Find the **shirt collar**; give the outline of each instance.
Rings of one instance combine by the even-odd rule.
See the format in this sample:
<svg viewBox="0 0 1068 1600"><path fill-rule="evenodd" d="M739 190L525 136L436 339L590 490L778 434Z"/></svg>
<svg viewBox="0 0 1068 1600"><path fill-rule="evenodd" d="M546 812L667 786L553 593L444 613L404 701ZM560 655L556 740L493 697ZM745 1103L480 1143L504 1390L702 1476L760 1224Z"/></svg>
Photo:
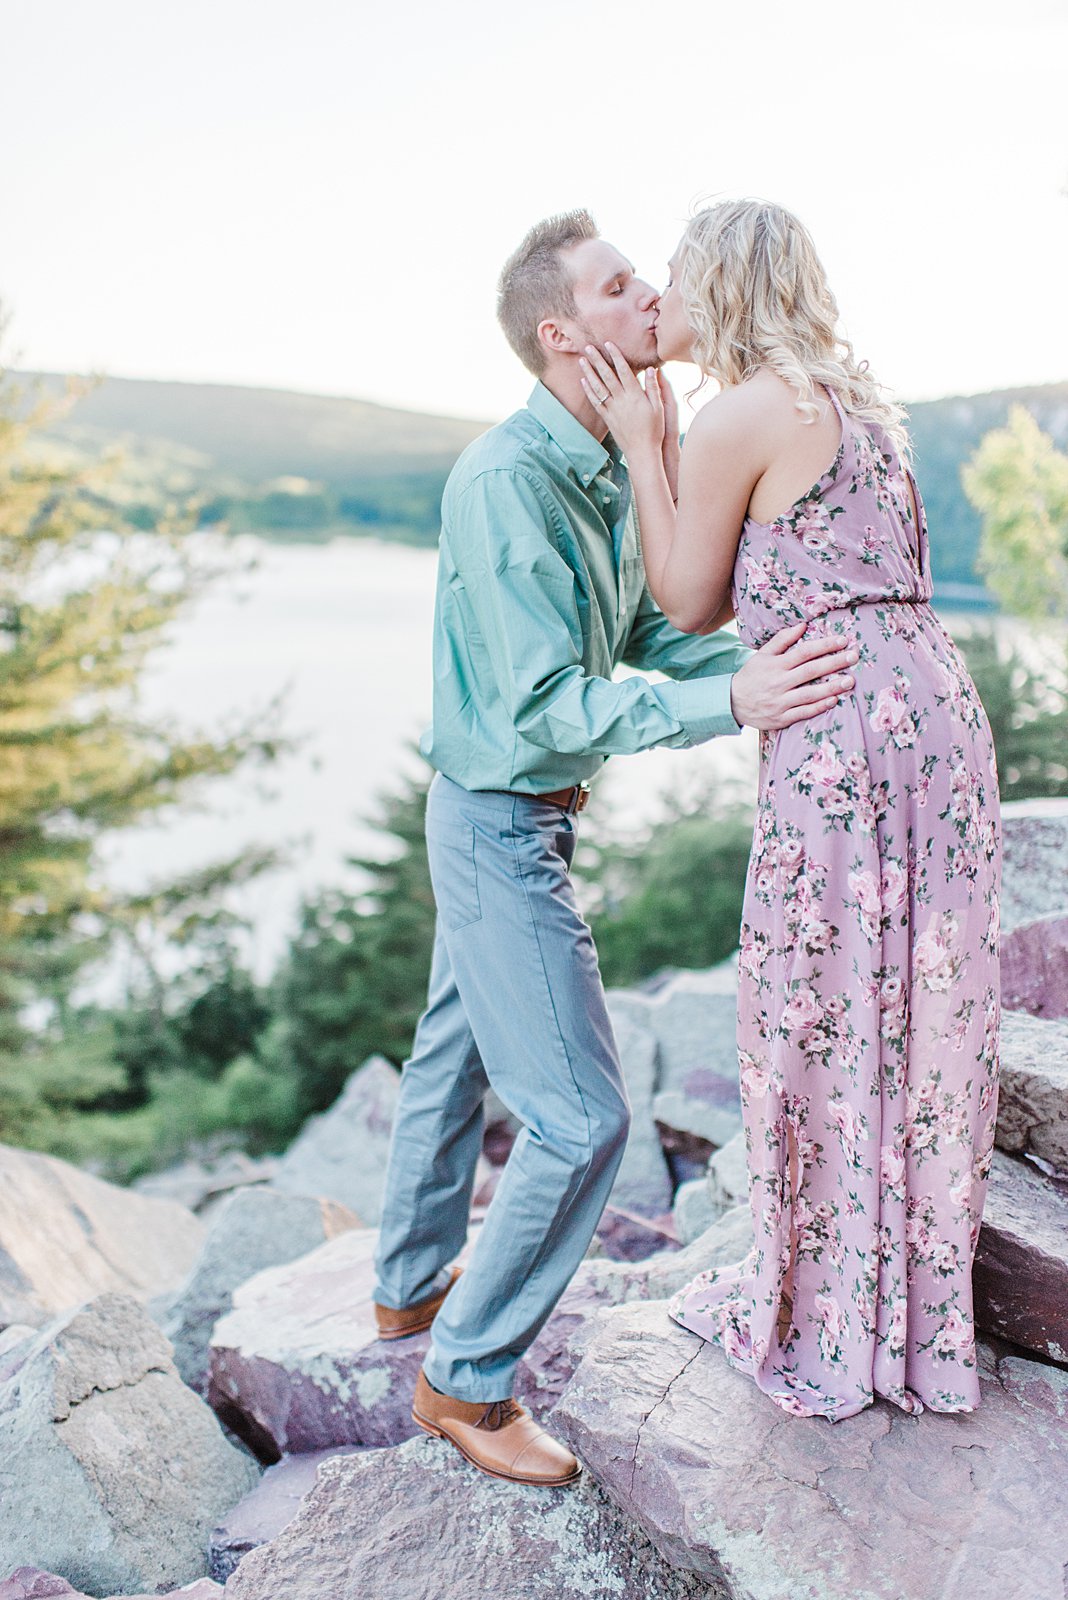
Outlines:
<svg viewBox="0 0 1068 1600"><path fill-rule="evenodd" d="M528 409L549 434L567 458L584 487L588 487L594 478L612 458L610 450L594 438L554 395L539 380L529 398Z"/></svg>

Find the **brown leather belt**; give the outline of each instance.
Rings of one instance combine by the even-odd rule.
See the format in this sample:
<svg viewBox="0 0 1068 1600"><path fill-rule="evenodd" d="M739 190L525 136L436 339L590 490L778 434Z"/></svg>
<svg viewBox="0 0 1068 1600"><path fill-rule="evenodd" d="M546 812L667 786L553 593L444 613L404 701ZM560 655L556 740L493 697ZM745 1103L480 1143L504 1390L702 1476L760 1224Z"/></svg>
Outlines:
<svg viewBox="0 0 1068 1600"><path fill-rule="evenodd" d="M589 801L591 790L588 782L582 782L572 787L548 793L536 794L522 794L522 798L531 799L559 807L569 814L577 814L584 810ZM518 791L503 791L512 794L521 794Z"/></svg>

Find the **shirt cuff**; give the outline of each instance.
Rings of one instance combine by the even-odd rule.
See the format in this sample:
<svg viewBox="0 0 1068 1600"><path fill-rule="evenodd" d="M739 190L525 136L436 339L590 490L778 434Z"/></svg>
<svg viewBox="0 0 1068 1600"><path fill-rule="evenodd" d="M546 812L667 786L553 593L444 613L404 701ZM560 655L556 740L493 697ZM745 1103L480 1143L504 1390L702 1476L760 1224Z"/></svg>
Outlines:
<svg viewBox="0 0 1068 1600"><path fill-rule="evenodd" d="M713 677L669 682L655 686L667 710L681 725L688 745L694 746L717 736L738 734L742 730L732 714L730 698L732 675L724 673Z"/></svg>

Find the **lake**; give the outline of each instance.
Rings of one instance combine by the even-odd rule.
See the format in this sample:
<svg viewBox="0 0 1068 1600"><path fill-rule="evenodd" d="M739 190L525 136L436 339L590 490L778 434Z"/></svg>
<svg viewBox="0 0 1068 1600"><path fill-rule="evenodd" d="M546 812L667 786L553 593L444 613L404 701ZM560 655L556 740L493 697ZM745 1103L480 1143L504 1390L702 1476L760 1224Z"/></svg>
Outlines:
<svg viewBox="0 0 1068 1600"><path fill-rule="evenodd" d="M246 953L259 977L267 977L283 950L302 895L322 885L360 881L344 861L349 854L384 854L382 838L369 823L377 796L424 765L409 747L429 720L431 697L431 641L436 551L365 539L340 539L325 545L279 545L245 538L234 542L238 556L256 560L256 569L219 582L176 622L145 676L140 704L146 715L178 719L185 729L218 730L285 694L281 729L302 742L272 770L204 785L197 809L111 837L99 857L103 879L124 889L142 887L159 877L205 865L253 843L288 850L290 861L233 896L232 903L253 925ZM738 738L714 740L692 751L654 751L614 760L597 780L594 802L600 821L616 832L634 831L662 814L669 789L693 795L710 779L755 792L756 737L749 729ZM122 987L122 971L115 965L93 985L94 992Z"/></svg>

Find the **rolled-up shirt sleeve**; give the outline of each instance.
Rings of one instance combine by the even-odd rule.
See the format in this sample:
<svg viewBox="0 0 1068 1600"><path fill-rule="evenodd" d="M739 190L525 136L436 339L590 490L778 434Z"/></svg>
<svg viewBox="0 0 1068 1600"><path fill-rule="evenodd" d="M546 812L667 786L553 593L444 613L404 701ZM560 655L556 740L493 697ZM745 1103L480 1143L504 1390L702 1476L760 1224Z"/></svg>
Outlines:
<svg viewBox="0 0 1068 1600"><path fill-rule="evenodd" d="M729 677L687 674L688 681L653 684L636 676L619 682L589 674L582 663L581 601L574 572L561 555L554 538L557 511L532 474L514 468L484 470L462 490L450 510L450 549L472 626L480 632L499 692L520 736L534 745L563 754L626 754L657 746L685 747L738 728L730 714Z"/></svg>

